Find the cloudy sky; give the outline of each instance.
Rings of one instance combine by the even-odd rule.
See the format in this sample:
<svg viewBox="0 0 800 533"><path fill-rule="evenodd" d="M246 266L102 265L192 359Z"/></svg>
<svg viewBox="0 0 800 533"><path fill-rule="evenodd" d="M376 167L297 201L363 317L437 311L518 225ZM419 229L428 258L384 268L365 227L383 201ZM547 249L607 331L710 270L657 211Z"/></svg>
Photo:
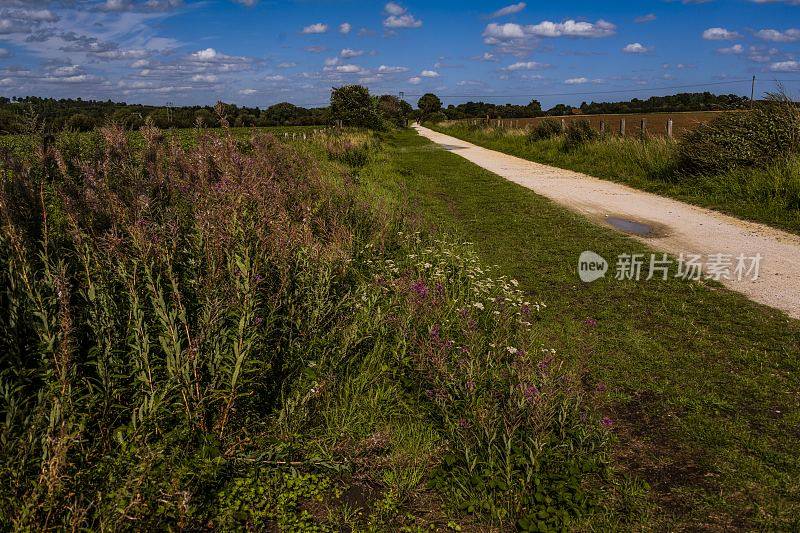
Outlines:
<svg viewBox="0 0 800 533"><path fill-rule="evenodd" d="M526 102L535 96L547 106L560 102L576 104L584 100L611 100L697 90L749 94L751 76L758 76L758 92L773 89L775 80L783 80L789 91L800 92L800 0L649 0L618 2L563 0L557 2L435 1L409 0L390 2L315 0L0 0L0 95L75 97L158 104L208 104L218 100L262 107L285 100L302 105L324 105L332 87L352 83L366 84L375 93L406 94L411 101L428 90L445 96L446 104L471 100Z"/></svg>

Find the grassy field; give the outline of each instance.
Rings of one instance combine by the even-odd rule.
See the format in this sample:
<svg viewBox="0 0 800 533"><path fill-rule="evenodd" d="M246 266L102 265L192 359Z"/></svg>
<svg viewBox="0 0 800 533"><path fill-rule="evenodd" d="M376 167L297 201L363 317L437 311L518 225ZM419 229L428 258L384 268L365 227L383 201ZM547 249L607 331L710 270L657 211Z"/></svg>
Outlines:
<svg viewBox="0 0 800 533"><path fill-rule="evenodd" d="M414 133L329 132L302 140L247 130L106 132L58 138L47 152L15 149L4 154L0 209L0 527L256 528L327 531L518 530L796 528L800 502L799 324L716 286L680 282L579 282L575 271L578 253L589 248L604 256L647 251L642 245L586 221L429 143ZM31 140L4 139L16 148Z"/></svg>
<svg viewBox="0 0 800 533"><path fill-rule="evenodd" d="M495 176L407 131L391 137L382 158L359 174L362 182L387 204L401 206L410 198L411 212L427 226L473 241L483 261L500 266L500 272L517 279L528 298L548 304L535 328L538 339L584 370L582 386L613 422L615 469L632 477L617 479L612 510L590 524L595 528L696 529L722 530L739 529L791 530L800 527L800 434L797 430L800 419L800 373L800 325L780 313L752 303L717 286L677 281L642 282L602 281L587 286L576 278L577 256L586 249L611 258L620 253L648 252L643 245L590 223L523 188ZM648 491L636 479L647 482Z"/></svg>
<svg viewBox="0 0 800 533"><path fill-rule="evenodd" d="M767 224L795 233L800 233L800 158L778 159L765 168L740 168L717 172L684 175L676 169L677 142L659 138L637 139L612 136L586 143L576 148L567 150L562 136L530 142L525 130L509 130L501 128L476 128L461 124L433 128L439 131L476 144L529 160L581 172L726 213L746 219Z"/></svg>
<svg viewBox="0 0 800 533"><path fill-rule="evenodd" d="M392 202L379 201L363 180L372 169L386 168L379 141L368 131L337 131L295 143L258 132L184 131L178 143L152 127L133 137L121 130L111 128L83 137L66 136L25 153L5 154L0 192L0 504L0 529L241 529L297 531L403 531L485 529L552 531L595 520L615 505L614 472L609 470L610 425L582 390L578 370L534 331L544 309L517 289L518 282L481 263L470 246L443 235L421 234Z"/></svg>

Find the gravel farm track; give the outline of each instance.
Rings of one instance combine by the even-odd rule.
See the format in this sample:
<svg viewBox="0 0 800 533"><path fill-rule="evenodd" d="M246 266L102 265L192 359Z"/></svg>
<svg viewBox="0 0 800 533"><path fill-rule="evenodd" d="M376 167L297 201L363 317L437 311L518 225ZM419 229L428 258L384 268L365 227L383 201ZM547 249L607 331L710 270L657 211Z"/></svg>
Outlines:
<svg viewBox="0 0 800 533"><path fill-rule="evenodd" d="M416 130L431 141L479 166L604 225L618 229L627 225L635 229L626 233L656 250L678 256L683 253L700 255L723 254L735 258L742 254L748 257L762 255L758 280L720 280L726 287L743 294L754 301L783 311L793 318L800 318L800 237L760 224L745 221L707 209L695 206L575 172L541 164L477 146L468 142L416 125ZM607 259L613 269L613 259Z"/></svg>

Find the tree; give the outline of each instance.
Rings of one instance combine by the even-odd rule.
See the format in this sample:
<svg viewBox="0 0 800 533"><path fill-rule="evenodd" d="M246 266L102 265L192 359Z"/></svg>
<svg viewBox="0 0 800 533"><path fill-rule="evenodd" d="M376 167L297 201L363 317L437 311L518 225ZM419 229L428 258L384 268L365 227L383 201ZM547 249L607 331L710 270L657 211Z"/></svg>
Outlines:
<svg viewBox="0 0 800 533"><path fill-rule="evenodd" d="M295 124L309 113L307 110L299 107L287 102L282 102L268 107L262 114L265 122L270 125L282 125Z"/></svg>
<svg viewBox="0 0 800 533"><path fill-rule="evenodd" d="M418 107L423 117L442 111L442 102L435 94L427 93L420 98L418 102Z"/></svg>
<svg viewBox="0 0 800 533"><path fill-rule="evenodd" d="M530 108L532 112L538 113L542 112L542 109L541 104L538 100L534 99L529 103L527 107Z"/></svg>
<svg viewBox="0 0 800 533"><path fill-rule="evenodd" d="M368 128L373 129L381 129L380 119L376 110L376 105L367 88L359 85L350 85L332 89L330 102L331 119L341 121L342 125Z"/></svg>
<svg viewBox="0 0 800 533"><path fill-rule="evenodd" d="M90 131L95 128L95 123L93 119L87 115L82 113L77 113L71 116L70 116L66 123L66 128L73 131L82 131L80 132Z"/></svg>
<svg viewBox="0 0 800 533"><path fill-rule="evenodd" d="M119 109L112 114L111 119L112 122L126 129L133 130L138 130L143 124L143 120L140 113L127 110L128 109L124 109Z"/></svg>
<svg viewBox="0 0 800 533"><path fill-rule="evenodd" d="M389 122L398 127L405 127L408 119L413 109L408 103L392 95L383 95L378 98L377 106L378 113L382 119Z"/></svg>

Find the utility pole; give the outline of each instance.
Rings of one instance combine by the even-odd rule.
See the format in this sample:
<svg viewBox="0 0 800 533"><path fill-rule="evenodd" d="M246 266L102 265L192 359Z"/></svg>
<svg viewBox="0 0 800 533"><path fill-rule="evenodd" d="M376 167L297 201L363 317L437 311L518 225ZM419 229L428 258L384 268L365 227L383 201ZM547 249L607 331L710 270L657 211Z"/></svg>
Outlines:
<svg viewBox="0 0 800 533"><path fill-rule="evenodd" d="M755 74L752 78L751 93L750 103L750 107L752 108L754 104L754 98L755 86L756 78Z"/></svg>

